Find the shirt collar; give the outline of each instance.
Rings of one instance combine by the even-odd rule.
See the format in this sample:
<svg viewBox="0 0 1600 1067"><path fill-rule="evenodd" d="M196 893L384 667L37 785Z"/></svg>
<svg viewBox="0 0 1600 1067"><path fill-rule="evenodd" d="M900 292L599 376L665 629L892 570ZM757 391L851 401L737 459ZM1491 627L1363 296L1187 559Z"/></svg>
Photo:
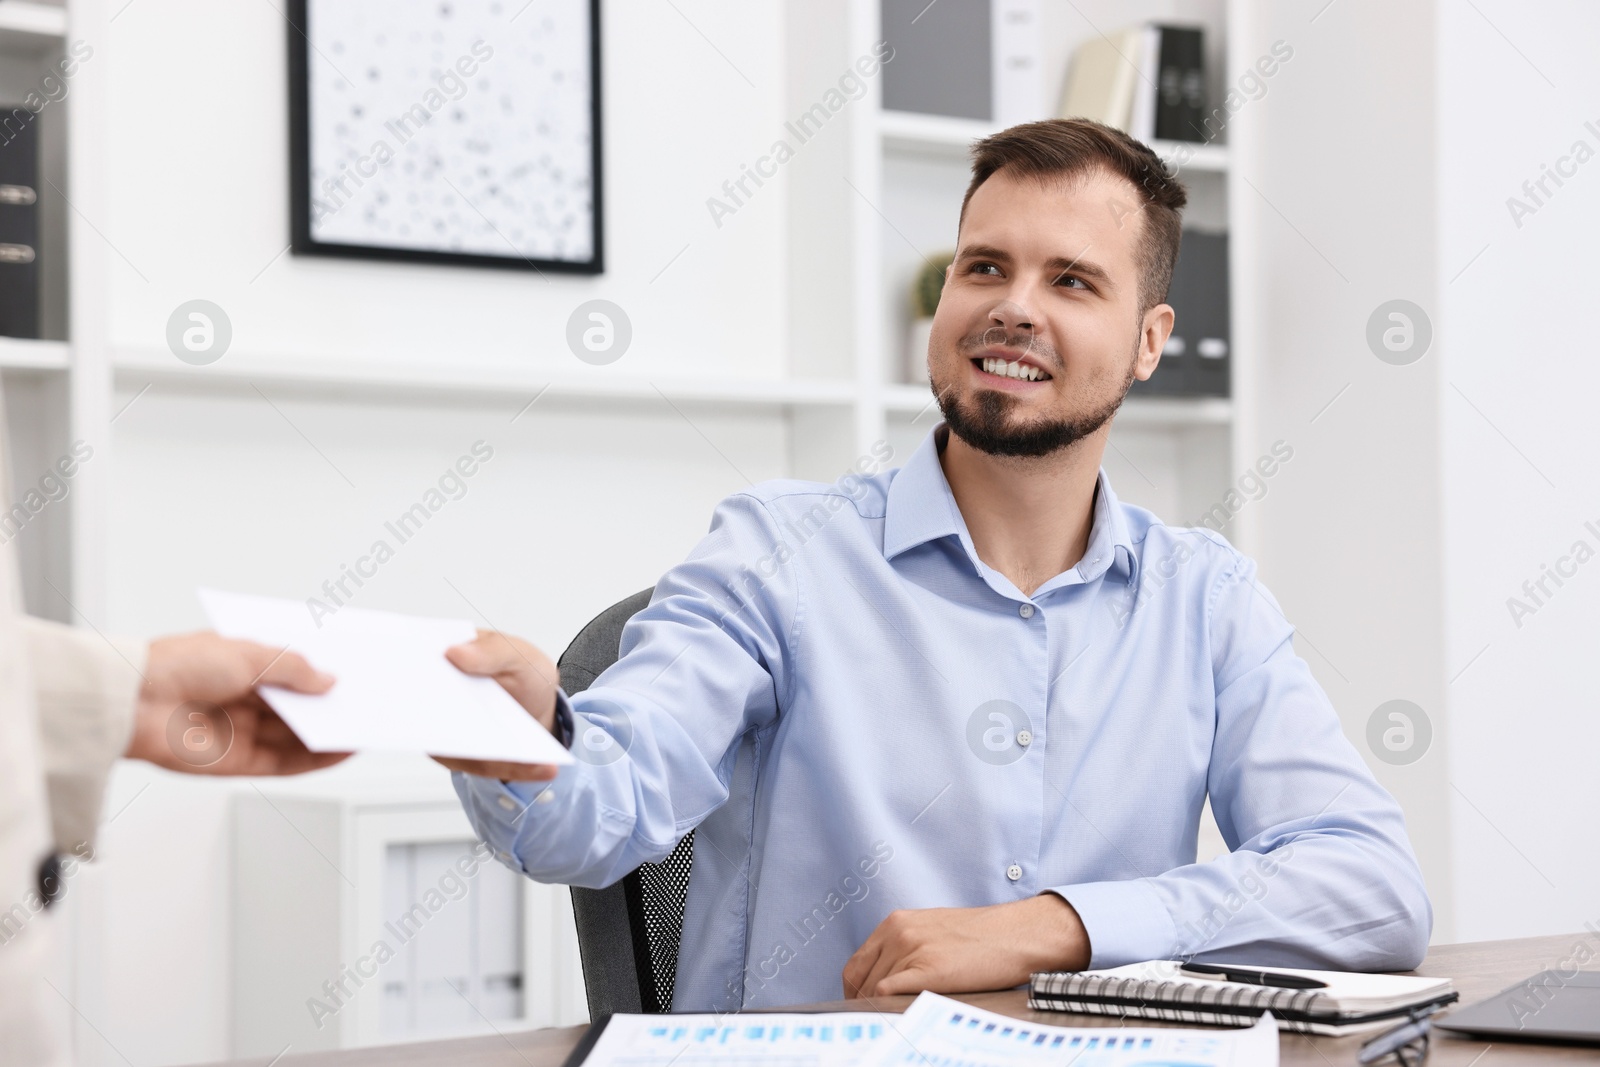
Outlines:
<svg viewBox="0 0 1600 1067"><path fill-rule="evenodd" d="M949 429L940 423L926 437L891 482L886 502L883 551L888 560L910 549L939 538L953 536L959 540L976 568L981 567L967 527L939 462L940 447ZM1091 531L1085 556L1074 569L1082 582L1090 581L1113 569L1129 584L1136 578L1137 560L1124 511L1117 500L1103 467L1098 474ZM1056 585L1056 578L1038 591L1042 592Z"/></svg>

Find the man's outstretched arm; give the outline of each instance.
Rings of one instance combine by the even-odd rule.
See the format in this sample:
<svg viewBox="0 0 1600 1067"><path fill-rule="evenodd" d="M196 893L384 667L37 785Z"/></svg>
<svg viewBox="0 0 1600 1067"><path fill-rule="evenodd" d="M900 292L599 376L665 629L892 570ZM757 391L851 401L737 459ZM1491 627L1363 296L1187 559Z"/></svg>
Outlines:
<svg viewBox="0 0 1600 1067"><path fill-rule="evenodd" d="M733 753L747 732L771 724L792 676L789 638L796 614L798 567L791 559L762 569L783 539L763 503L742 493L719 505L710 530L687 560L661 579L651 603L623 629L619 661L571 700L561 693L553 662L525 642L492 633L450 652L452 662L469 673L493 676L559 738L566 732L578 762L555 769L446 759L470 822L502 861L539 881L593 887L609 886L641 863L663 859L686 833L727 800Z"/></svg>

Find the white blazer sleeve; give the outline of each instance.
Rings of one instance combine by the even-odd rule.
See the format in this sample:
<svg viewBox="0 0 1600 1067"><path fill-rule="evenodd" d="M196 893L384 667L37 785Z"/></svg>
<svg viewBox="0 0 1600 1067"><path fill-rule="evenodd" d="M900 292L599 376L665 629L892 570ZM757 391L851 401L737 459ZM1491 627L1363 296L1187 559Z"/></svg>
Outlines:
<svg viewBox="0 0 1600 1067"><path fill-rule="evenodd" d="M19 626L25 638L37 696L38 728L54 841L59 851L70 852L86 844L92 847L106 783L112 764L126 751L146 657L145 643L106 639L91 631L83 631L25 616Z"/></svg>

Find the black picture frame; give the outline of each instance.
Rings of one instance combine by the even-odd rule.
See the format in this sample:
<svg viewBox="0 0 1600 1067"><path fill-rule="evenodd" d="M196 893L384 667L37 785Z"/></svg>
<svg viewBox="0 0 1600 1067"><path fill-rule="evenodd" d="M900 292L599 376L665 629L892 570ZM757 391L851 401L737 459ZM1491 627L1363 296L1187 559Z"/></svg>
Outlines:
<svg viewBox="0 0 1600 1067"><path fill-rule="evenodd" d="M604 201L600 0L588 0L590 96L592 223L591 257L586 260L529 258L508 250L504 256L428 249L340 243L317 240L312 233L309 52L308 19L310 3L335 0L287 0L289 119L290 249L293 254L381 261L460 265L501 269L596 275L604 272Z"/></svg>

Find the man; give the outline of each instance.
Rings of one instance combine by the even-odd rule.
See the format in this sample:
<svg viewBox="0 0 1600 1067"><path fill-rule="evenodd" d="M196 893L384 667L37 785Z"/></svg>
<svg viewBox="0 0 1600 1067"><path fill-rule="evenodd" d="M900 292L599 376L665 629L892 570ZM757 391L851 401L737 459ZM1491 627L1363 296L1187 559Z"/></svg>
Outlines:
<svg viewBox="0 0 1600 1067"><path fill-rule="evenodd" d="M324 692L334 683L295 654L208 634L167 637L149 643L112 640L19 614L15 554L9 544L0 549L0 1065L57 1063L64 1053L47 1020L64 1014L58 996L41 978L54 947L49 902L61 894L77 863L92 858L106 779L117 757L139 758L172 770L195 773L266 775L289 774L333 765L344 755L310 753L253 691L255 684L270 684L310 693ZM8 480L0 476L0 495L11 500ZM7 468L0 448L0 473Z"/></svg>
<svg viewBox="0 0 1600 1067"><path fill-rule="evenodd" d="M624 630L618 663L568 701L547 657L493 634L450 653L464 671L495 676L558 737L599 727L619 742L613 753L559 770L449 761L469 818L504 861L539 880L603 887L697 830L673 1007L718 1010L820 1000L855 995L1009 988L1036 972L1181 957L1368 970L1411 968L1424 955L1432 913L1397 804L1368 773L1292 642L1293 631L1245 558L1210 530L1174 528L1115 498L1100 465L1112 419L1133 379L1148 379L1174 323L1164 297L1178 250L1184 192L1147 147L1094 122L1059 120L1018 126L980 142L929 347L931 380L945 419L903 468L840 486L777 481L732 496L717 509L709 534ZM1198 820L1208 795L1231 854L1195 865Z"/></svg>

